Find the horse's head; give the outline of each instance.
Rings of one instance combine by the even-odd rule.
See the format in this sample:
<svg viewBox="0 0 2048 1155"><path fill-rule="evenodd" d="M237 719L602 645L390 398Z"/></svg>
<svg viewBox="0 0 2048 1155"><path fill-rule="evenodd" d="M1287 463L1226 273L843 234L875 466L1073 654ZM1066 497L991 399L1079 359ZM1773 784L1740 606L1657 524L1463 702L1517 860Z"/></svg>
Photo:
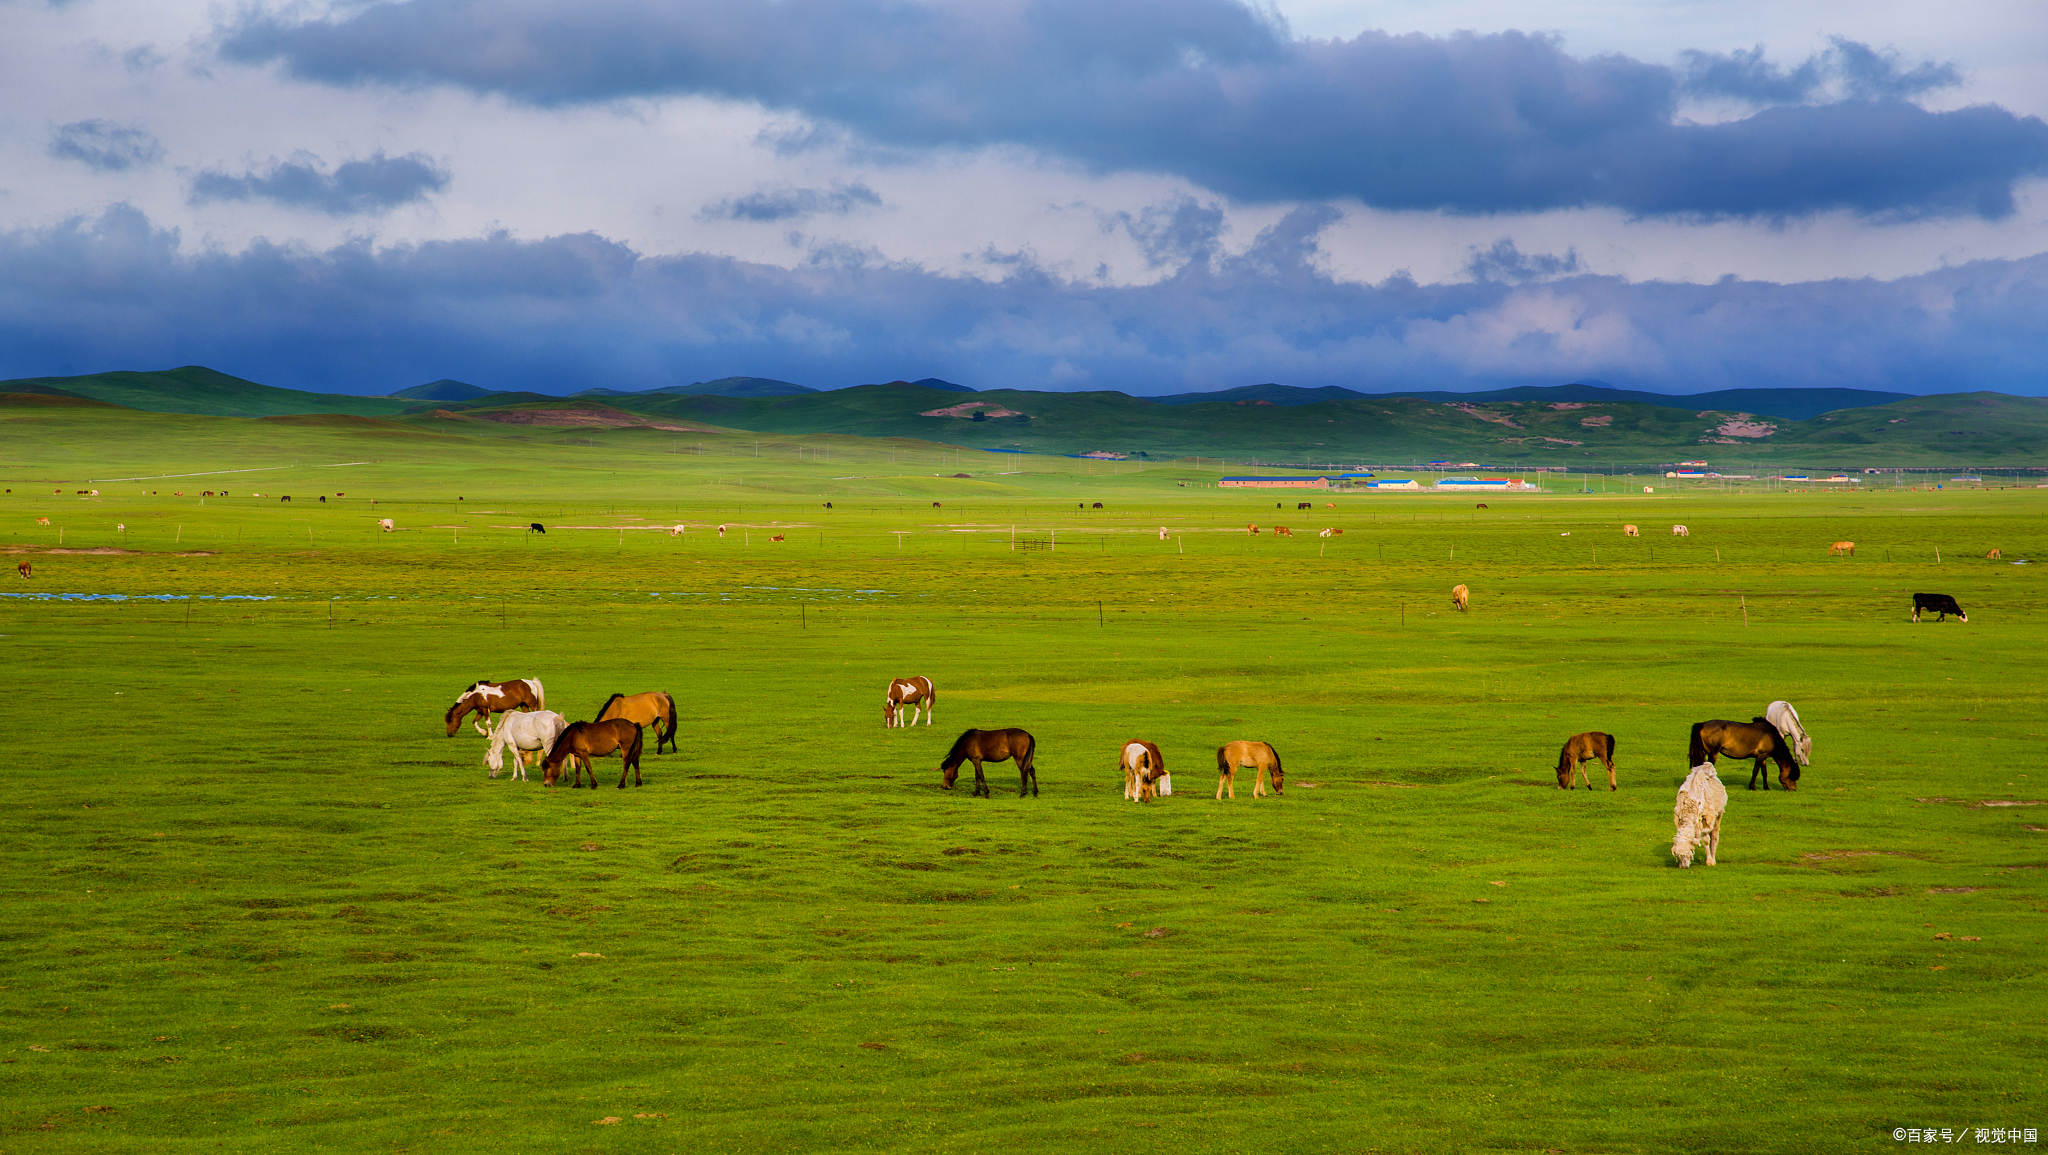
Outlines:
<svg viewBox="0 0 2048 1155"><path fill-rule="evenodd" d="M943 777L943 788L949 790L953 789L959 774L959 763L945 764L940 767Z"/></svg>
<svg viewBox="0 0 2048 1155"><path fill-rule="evenodd" d="M893 726L896 720L897 708L896 702L892 699L885 702L884 711L885 726Z"/></svg>
<svg viewBox="0 0 2048 1155"><path fill-rule="evenodd" d="M491 778L497 778L503 767L502 747L494 744L487 753L485 760Z"/></svg>
<svg viewBox="0 0 2048 1155"><path fill-rule="evenodd" d="M1284 785L1284 771L1277 759L1271 769L1270 778L1272 790L1275 795L1283 793Z"/></svg>
<svg viewBox="0 0 2048 1155"><path fill-rule="evenodd" d="M450 707L445 717L446 735L452 738L460 728L461 720L475 704L473 695L465 694Z"/></svg>

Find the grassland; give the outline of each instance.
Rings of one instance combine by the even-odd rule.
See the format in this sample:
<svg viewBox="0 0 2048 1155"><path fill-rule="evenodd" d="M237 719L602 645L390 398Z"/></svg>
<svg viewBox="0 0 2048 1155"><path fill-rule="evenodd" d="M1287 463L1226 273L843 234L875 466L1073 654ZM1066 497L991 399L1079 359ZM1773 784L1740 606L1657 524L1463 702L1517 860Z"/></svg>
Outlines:
<svg viewBox="0 0 2048 1155"><path fill-rule="evenodd" d="M1488 509L1426 495L1318 497L1311 512L1200 485L1214 472L960 455L923 443L595 430L527 439L519 431L164 417L50 407L0 415L0 548L36 564L0 603L17 790L1 850L0 1151L1829 1151L1891 1149L1893 1127L2042 1127L2044 809L2041 568L2000 563L2043 553L2042 492L1487 496ZM440 712L471 679L541 676L553 708L584 717L612 690L670 689L682 703L681 754L648 756L645 788L568 791L484 776L478 736L443 737ZM1778 696L1797 703L1816 739L1801 791L1748 794L1736 765L1720 866L1677 871L1666 855L1690 722L1753 715ZM1041 798L1018 800L1001 765L989 800L937 790L938 755L964 725L1023 725L1039 737ZM1212 800L1211 751L1234 736L1272 740L1289 769L1282 798ZM1618 735L1621 791L1559 793L1549 767L1564 736L1588 728ZM1163 745L1177 794L1142 808L1120 800L1114 749L1136 735ZM941 687L936 726L882 731L883 684L918 671ZM1913 591L1953 593L1970 623L1906 622ZM1473 613L1448 612L1453 581L1473 587ZM1244 535L1277 519L1301 536Z"/></svg>

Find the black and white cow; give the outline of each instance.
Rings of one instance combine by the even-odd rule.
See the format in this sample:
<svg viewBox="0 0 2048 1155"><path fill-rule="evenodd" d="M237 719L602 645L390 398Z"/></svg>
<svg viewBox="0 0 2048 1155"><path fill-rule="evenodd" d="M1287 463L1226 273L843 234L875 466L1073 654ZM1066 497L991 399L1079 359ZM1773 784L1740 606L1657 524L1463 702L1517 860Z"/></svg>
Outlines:
<svg viewBox="0 0 2048 1155"><path fill-rule="evenodd" d="M1940 616L1939 620L1945 620L1947 615L1954 614L1960 621L1967 622L1967 616L1952 596L1944 594L1915 593L1914 598L1912 621L1918 622L1922 612L1937 612Z"/></svg>

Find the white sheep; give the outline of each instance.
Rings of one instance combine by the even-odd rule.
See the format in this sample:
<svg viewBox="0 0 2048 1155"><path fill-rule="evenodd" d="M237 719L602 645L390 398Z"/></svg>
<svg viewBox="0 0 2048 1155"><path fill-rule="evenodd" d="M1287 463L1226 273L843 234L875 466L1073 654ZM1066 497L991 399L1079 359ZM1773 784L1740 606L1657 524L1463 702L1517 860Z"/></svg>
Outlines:
<svg viewBox="0 0 2048 1155"><path fill-rule="evenodd" d="M1681 867L1691 867L1696 846L1704 849L1706 865L1715 866L1722 817L1727 801L1727 791L1711 762L1694 768L1678 791L1674 809L1675 833L1671 851Z"/></svg>

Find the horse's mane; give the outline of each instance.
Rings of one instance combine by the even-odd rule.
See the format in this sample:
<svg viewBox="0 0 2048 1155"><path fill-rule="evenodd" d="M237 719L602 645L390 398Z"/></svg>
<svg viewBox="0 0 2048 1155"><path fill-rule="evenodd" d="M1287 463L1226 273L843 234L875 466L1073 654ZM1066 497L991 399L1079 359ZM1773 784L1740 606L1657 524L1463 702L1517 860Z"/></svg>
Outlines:
<svg viewBox="0 0 2048 1155"><path fill-rule="evenodd" d="M970 727L957 738L942 761L941 766L954 765L965 758L965 750L971 738L977 731Z"/></svg>
<svg viewBox="0 0 2048 1155"><path fill-rule="evenodd" d="M625 696L621 693L614 693L603 703L599 709L593 716L593 718L602 718L605 712L613 703L618 701Z"/></svg>

